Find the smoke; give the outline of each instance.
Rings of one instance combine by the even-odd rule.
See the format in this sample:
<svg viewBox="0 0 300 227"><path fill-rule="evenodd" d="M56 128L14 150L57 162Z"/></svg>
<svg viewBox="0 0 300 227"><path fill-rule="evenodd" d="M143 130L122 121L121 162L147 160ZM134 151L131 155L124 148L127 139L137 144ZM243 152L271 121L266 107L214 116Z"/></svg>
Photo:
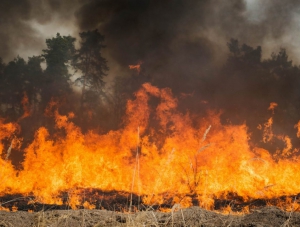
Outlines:
<svg viewBox="0 0 300 227"><path fill-rule="evenodd" d="M269 115L267 108L270 102L278 102L281 113L278 113L278 123L274 125L278 132L288 131L288 127L292 129L298 117L294 110L295 97L291 91L295 90L295 84L300 85L300 81L294 77L280 82L275 79L263 78L263 75L252 75L258 72L250 68L240 69L236 75L221 75L225 73L229 74L233 71L223 72L218 71L226 61L228 56L227 42L232 38L238 39L241 44L245 43L253 47L262 46L262 59L270 58L272 52L278 52L281 47L286 48L289 55L295 63L299 63L300 45L297 40L300 34L299 23L300 18L298 14L300 2L295 0L269 0L265 1L253 0L234 0L230 1L218 0L163 0L124 0L91 0L80 7L76 12L77 22L80 30L99 29L106 37L107 55L113 67L117 65L123 75L128 69L128 65L143 62L143 66L151 76L154 85L171 87L174 93L178 94L182 92L195 97L187 99L184 104L190 111L202 109L206 109L206 104L200 100L205 99L215 108L224 110L222 117L223 122L242 123L246 121L254 137L261 138L261 132L256 129L259 121L262 125ZM273 150L277 150L276 144ZM289 133L293 134L289 128Z"/></svg>
<svg viewBox="0 0 300 227"><path fill-rule="evenodd" d="M124 70L128 65L143 62L143 66L151 76L155 77L156 81L160 81L160 85L165 86L173 84L172 88L176 89L175 81L180 81L180 78L186 75L186 83L189 82L188 78L194 76L198 77L202 73L208 69L213 60L214 48L212 41L201 35L206 28L204 13L207 7L209 1L153 1L149 0L141 1L137 0L123 1L113 1L106 0L102 1L91 1L80 8L76 14L78 24L81 30L98 28L106 37L106 42L109 52L109 58L117 64Z"/></svg>
<svg viewBox="0 0 300 227"><path fill-rule="evenodd" d="M243 43L255 46L263 45L264 57L268 57L275 48L286 47L290 55L299 62L298 58L300 51L299 44L296 37L299 37L299 18L298 13L300 2L295 0L282 1L278 0L268 0L264 1L254 0L235 0L231 1L213 0L192 0L188 1L180 0L117 0L113 1L107 0L91 0L87 1L77 0L60 1L56 0L19 0L13 1L5 0L0 3L1 22L0 27L0 56L6 60L10 60L19 54L23 55L33 53L38 55L45 44L45 39L55 35L57 31L66 35L70 34L75 36L80 31L91 29L98 29L106 36L107 52L107 57L112 61L111 65L124 67L143 61L145 65L151 72L161 76L167 72L171 78L183 73L183 67L185 74L200 76L223 62L227 51L226 43L231 37L239 39Z"/></svg>
<svg viewBox="0 0 300 227"><path fill-rule="evenodd" d="M76 33L76 25L72 26L71 24L74 20L74 11L78 3L77 1L68 0L64 1L50 0L45 0L41 1L37 0L19 0L13 1L5 0L0 2L0 12L1 16L0 21L0 57L7 62L19 55L26 58L28 56L41 54L41 49L45 48L45 39L55 36L57 32L68 35L68 34L73 34L74 29ZM68 29L69 26L73 29Z"/></svg>
<svg viewBox="0 0 300 227"><path fill-rule="evenodd" d="M226 43L233 37L238 39L242 43L246 43L254 47L261 45L263 49L263 58L269 58L272 52L276 52L282 47L286 48L289 54L295 62L299 62L300 47L296 37L299 37L299 23L300 17L297 13L299 9L300 2L295 0L282 1L278 0L273 1L243 0L224 1L220 0L193 0L189 1L181 0L167 0L163 1L155 0L129 0L125 1L119 0L114 1L104 0L91 0L80 7L76 12L77 22L80 30L98 29L106 36L107 56L112 67L118 66L121 74L125 72L128 65L143 62L148 73L162 86L171 86L173 90L181 90L186 92L197 83L195 79L200 79L204 76L212 73L225 62L228 51Z"/></svg>
<svg viewBox="0 0 300 227"><path fill-rule="evenodd" d="M27 56L34 54L41 54L41 50L45 47L45 38L53 37L58 31L63 35L72 35L76 37L79 31L98 29L105 37L105 43L107 47L104 54L110 65L110 78L117 75L132 74L127 66L141 63L145 74L149 75L149 82L162 87L171 87L174 93L178 94L185 93L188 97L195 95L193 103L189 103L189 107L199 108L199 103L205 93L205 99L211 102L215 102L217 107L235 110L229 111L229 115L249 115L249 110L267 107L266 103L280 96L272 85L259 84L259 80L248 80L252 76L247 73L230 77L220 77L219 69L224 65L228 56L227 42L232 38L238 39L241 44L245 43L253 47L261 45L263 52L262 58L269 58L272 52L278 52L281 47L286 48L289 56L297 65L300 61L300 44L298 40L300 33L300 18L299 13L300 1L294 0L233 0L229 1L219 0L70 0L19 0L13 1L5 0L0 2L0 56L6 61L11 60L18 55ZM275 84L282 94L289 90L290 97L294 101L292 84L298 84L298 79L294 79L297 83L286 81L287 86L283 87L281 83ZM259 93L268 96L267 100L257 105L253 93ZM244 102L252 103L248 108L240 109ZM282 95L281 103L285 102ZM231 103L229 98L236 100ZM252 88L248 88L250 81Z"/></svg>
<svg viewBox="0 0 300 227"><path fill-rule="evenodd" d="M203 80L208 80L226 60L228 52L226 43L233 37L239 39L240 43L246 43L254 47L261 45L263 50L263 57L267 58L281 47L286 48L289 55L297 63L299 62L300 50L300 44L297 38L300 34L299 24L300 18L298 13L300 2L295 0L282 1L278 0L268 0L264 1L254 0L234 0L230 1L216 0L125 0L91 0L87 1L79 0L67 0L63 1L53 0L22 0L13 1L5 0L0 2L1 21L0 26L0 55L6 62L19 55L23 57L40 54L45 45L45 39L55 36L58 31L63 35L72 35L76 37L79 31L98 29L106 37L105 42L107 46L104 53L109 63L111 76L129 73L128 65L141 64L155 85L171 87L176 92L192 93L197 86L202 90Z"/></svg>

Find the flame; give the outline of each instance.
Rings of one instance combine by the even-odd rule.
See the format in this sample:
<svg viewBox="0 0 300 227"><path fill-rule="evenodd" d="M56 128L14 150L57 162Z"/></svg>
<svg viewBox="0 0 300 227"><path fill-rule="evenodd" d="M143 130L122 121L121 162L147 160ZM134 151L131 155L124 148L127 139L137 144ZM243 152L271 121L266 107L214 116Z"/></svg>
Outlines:
<svg viewBox="0 0 300 227"><path fill-rule="evenodd" d="M24 92L23 97L21 102L23 109L24 112L20 119L20 120L29 116L30 116L31 112L30 111L29 104L29 100L27 95L26 92Z"/></svg>
<svg viewBox="0 0 300 227"><path fill-rule="evenodd" d="M293 127L296 128L297 128L297 137L300 138L300 121L298 121L298 123Z"/></svg>
<svg viewBox="0 0 300 227"><path fill-rule="evenodd" d="M273 102L271 102L269 107L268 110L271 110L274 115L274 112L275 108L279 105L277 103Z"/></svg>
<svg viewBox="0 0 300 227"><path fill-rule="evenodd" d="M276 158L268 151L258 147L250 150L249 139L246 125L222 125L220 121L220 113L215 111L208 111L206 119L196 119L187 113L183 114L177 110L178 100L172 96L171 90L167 88L161 89L146 83L136 93L136 100L128 100L125 120L123 128L100 135L91 131L84 134L72 121L74 113L62 116L53 100L47 109L46 114L55 116L56 130L66 132L62 135L58 133L51 136L47 128L41 127L35 133L34 139L23 151L25 156L21 170L16 170L9 159L0 158L0 174L2 181L0 185L0 195L10 193L33 194L39 201L50 204L54 203L59 204L65 203L60 196L60 192L68 192L70 198L68 202L74 208L81 204L88 208L96 207L76 193L78 189L94 188L108 191L113 190L131 192L141 196L145 204L162 204L166 198L173 198L173 204L180 204L180 207L192 206L191 195L197 195L201 207L212 210L215 198L224 198L230 193L235 193L247 200L251 198L270 198L286 195L293 195L300 192L300 162L297 156L292 159L286 159L293 151L291 140L286 136L272 134L270 118L264 126L265 143L276 137L285 141L286 146ZM4 140L14 140L22 141L16 137L20 127L13 123L6 123L0 120L0 152L5 155ZM154 109L148 105L149 100L154 97L161 101ZM13 145L16 149L21 146ZM297 125L299 135L299 121Z"/></svg>
<svg viewBox="0 0 300 227"><path fill-rule="evenodd" d="M137 63L139 64L133 65L129 65L129 69L134 70L136 70L139 74L141 70L141 68L142 62Z"/></svg>
<svg viewBox="0 0 300 227"><path fill-rule="evenodd" d="M274 135L272 129L273 121L273 117L270 117L266 123L264 124L263 137L263 142L265 143L269 142L273 139ZM267 109L272 111L272 115L274 115L274 111L275 109L278 105L277 103L273 102L271 102L269 108ZM260 129L261 131L262 127L261 124L260 126L259 124L258 129Z"/></svg>

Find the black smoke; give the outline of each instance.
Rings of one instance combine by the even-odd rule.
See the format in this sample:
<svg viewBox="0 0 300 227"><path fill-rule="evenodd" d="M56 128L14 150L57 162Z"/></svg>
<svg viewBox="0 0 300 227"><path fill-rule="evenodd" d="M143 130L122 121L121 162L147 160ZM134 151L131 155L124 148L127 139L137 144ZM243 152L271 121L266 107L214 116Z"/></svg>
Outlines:
<svg viewBox="0 0 300 227"><path fill-rule="evenodd" d="M300 109L299 78L299 70L293 66L300 61L297 55L300 49L296 41L298 28L300 2L295 0L268 0L264 1L254 0L234 0L230 1L218 0L89 0L65 1L51 0L41 1L35 0L13 1L6 0L0 2L0 56L6 60L15 57L24 45L27 49L39 48L44 45L45 37L36 30L32 23L33 21L41 26L46 25L55 20L58 26L74 19L74 27L79 31L98 29L105 37L106 50L105 54L111 69L110 77L119 76L112 73L131 75L128 65L142 63L143 74L147 75L139 82L146 81L160 87L170 87L177 96L187 97L182 108L187 108L192 112L204 109L208 106L225 111L222 118L224 122L239 123L245 122L251 125L252 131L256 129L258 123L263 123L270 115L267 109L270 102L278 102L278 132L283 131L288 127L291 133L295 133L293 126L300 117L298 113ZM227 44L231 38L239 40L239 47L245 51L235 59L234 53L230 53ZM284 62L276 61L276 55L282 47L287 49L287 53L294 62L285 68ZM258 61L250 62L252 53L256 56ZM272 61L266 61L272 59L271 52L275 52Z"/></svg>
<svg viewBox="0 0 300 227"><path fill-rule="evenodd" d="M13 1L5 0L0 2L0 57L7 62L20 55L25 55L21 52L41 54L41 49L45 47L45 36L38 31L33 25L32 22L42 26L54 20L54 19L63 23L71 19L74 15L74 10L77 5L77 1L68 0L64 1L50 0L41 1L37 0L19 0ZM54 37L57 31L53 35Z"/></svg>
<svg viewBox="0 0 300 227"><path fill-rule="evenodd" d="M192 111L198 111L210 107L223 110L222 123L247 123L252 134L259 142L262 132L257 129L258 124L263 124L272 114L267 110L271 102L278 102L277 119L274 123L274 130L279 134L286 133L295 135L294 125L300 117L294 109L300 109L299 102L300 97L296 88L300 86L300 77L299 70L294 68L292 63L284 69L285 62L276 61L275 55L279 53L281 47L286 48L294 58L294 62L299 62L296 56L297 48L292 49L293 44L285 41L295 39L300 2L295 0L283 1L248 1L238 0L228 1L216 0L212 1L204 0L171 0L160 1L150 0L130 0L126 1L92 0L80 7L76 12L77 23L81 30L97 28L105 35L110 57L114 63L126 71L128 65L143 62L143 66L150 77L153 84L162 87L171 87L176 96L184 93L192 97L184 100L184 107ZM230 53L227 44L232 37L239 40L239 46L244 52L235 57L235 53ZM281 141L276 141L270 149L276 150L279 146L283 146ZM274 51L273 61L271 55Z"/></svg>
<svg viewBox="0 0 300 227"><path fill-rule="evenodd" d="M211 73L225 61L227 52L226 42L235 37L244 43L256 46L262 45L269 40L276 43L278 49L274 50L268 50L269 46L265 47L264 52L271 53L282 47L281 38L290 34L295 25L295 17L300 6L300 2L294 0L284 1L264 1L263 5L260 1L253 1L259 10L251 10L251 1L235 0L231 1L213 0L193 0L189 1L179 0L167 0L163 1L155 0L117 0L113 1L107 0L91 0L81 6L76 12L76 16L79 28L82 30L98 28L106 37L109 53L113 61L125 68L129 65L142 61L149 73L160 80L161 85L173 85L173 89L187 91L195 84L195 79ZM180 81L177 85L175 81Z"/></svg>
<svg viewBox="0 0 300 227"><path fill-rule="evenodd" d="M242 43L246 43L254 46L268 44L264 49L264 53L270 53L276 50L269 50L271 43L275 43L270 47L284 47L292 51L291 55L295 56L295 48L286 41L285 47L282 40L287 37L293 38L294 32L297 27L297 18L300 2L295 0L280 1L276 0L259 1L255 0L234 0L230 1L214 0L192 0L188 1L180 0L90 0L86 1L80 0L47 0L43 1L33 0L11 1L5 0L0 2L0 56L6 60L10 60L18 54L20 49L34 50L43 47L45 41L43 35L39 33L31 23L33 21L41 26L46 25L54 21L58 21L57 27L76 18L74 27L81 31L92 29L98 29L106 36L107 51L111 64L127 68L128 64L135 64L142 61L149 72L161 78L170 77L169 81L185 73L187 82L193 83L193 78L206 74L224 62L227 52L226 43L231 37L239 39Z"/></svg>

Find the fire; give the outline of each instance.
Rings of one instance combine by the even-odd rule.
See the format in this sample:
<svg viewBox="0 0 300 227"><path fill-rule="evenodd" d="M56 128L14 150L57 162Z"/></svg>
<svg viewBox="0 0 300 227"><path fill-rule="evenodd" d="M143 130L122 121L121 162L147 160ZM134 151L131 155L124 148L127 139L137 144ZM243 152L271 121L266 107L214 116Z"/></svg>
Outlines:
<svg viewBox="0 0 300 227"><path fill-rule="evenodd" d="M1 195L19 193L26 195L32 194L41 202L51 204L63 204L60 194L67 191L73 208L81 204L88 208L95 208L92 204L76 194L76 190L93 188L105 191L113 190L134 193L142 197L143 202L150 205L163 203L167 199L172 198L173 203L185 207L192 205L191 195L196 195L200 205L205 208L212 209L215 198L226 198L229 193L234 193L242 197L246 200L252 198L270 198L286 195L293 195L300 192L300 160L293 151L291 141L287 136L273 135L285 141L287 147L276 154L276 158L269 151L259 148L250 149L249 138L246 125L222 125L220 121L220 113L208 110L206 119L197 119L188 113L184 114L177 110L178 100L172 96L171 90L167 88L161 89L146 83L136 94L136 100L128 100L124 128L101 135L91 131L85 134L72 121L75 114L61 115L53 101L47 110L47 114L52 113L56 120L56 129L66 133L50 135L49 131L44 127L39 128L35 133L34 139L23 151L25 156L21 170L16 170L12 164L5 149L5 141L10 141L14 149L18 149L21 139L16 137L20 128L17 124L0 122L0 151L2 155L0 161L0 173L2 181L0 188ZM148 103L151 98L159 99L160 103L155 108L151 108ZM264 134L271 133L271 119L264 126ZM273 137L265 135L267 143ZM293 158L288 159L290 154L294 154Z"/></svg>
<svg viewBox="0 0 300 227"><path fill-rule="evenodd" d="M297 128L297 137L300 138L300 121L298 121L298 123L293 127Z"/></svg>
<svg viewBox="0 0 300 227"><path fill-rule="evenodd" d="M136 70L139 74L141 70L141 66L142 62L139 63L135 65L129 65L129 69L134 70Z"/></svg>
<svg viewBox="0 0 300 227"><path fill-rule="evenodd" d="M20 119L26 118L26 117L30 116L29 101L27 94L24 92L23 98L21 103L22 103L23 108L24 112L24 113L21 117Z"/></svg>

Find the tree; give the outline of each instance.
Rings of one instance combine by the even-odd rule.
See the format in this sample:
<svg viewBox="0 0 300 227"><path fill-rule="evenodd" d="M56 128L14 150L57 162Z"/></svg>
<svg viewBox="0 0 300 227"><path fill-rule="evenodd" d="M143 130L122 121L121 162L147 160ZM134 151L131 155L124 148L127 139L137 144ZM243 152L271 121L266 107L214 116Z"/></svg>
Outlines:
<svg viewBox="0 0 300 227"><path fill-rule="evenodd" d="M23 113L22 101L25 96L29 97L28 98L28 105L32 107L32 110L34 110L35 105L38 101L37 95L40 91L43 72L41 66L42 58L38 56L29 57L28 63L22 58L18 56L18 57L11 61L6 65L0 62L0 74L1 86L0 84L1 91L0 93L1 103L5 105L4 109L6 113L5 115L12 120L15 120L20 117Z"/></svg>
<svg viewBox="0 0 300 227"><path fill-rule="evenodd" d="M37 111L38 103L41 101L38 99L38 95L40 95L42 87L43 87L43 81L44 73L41 64L44 60L41 56L33 56L28 58L26 74L24 79L25 79L24 83L26 84L25 89L25 91L29 99L29 102L32 107L32 111Z"/></svg>
<svg viewBox="0 0 300 227"><path fill-rule="evenodd" d="M81 108L82 108L87 99L87 96L92 93L102 93L102 91L104 84L103 78L108 75L105 73L108 71L107 60L103 58L101 52L105 45L103 45L104 40L104 36L99 33L97 29L93 31L89 31L80 33L81 43L80 41L81 46L77 53L75 58L76 60L75 68L81 71L82 75L77 79L77 83L80 83L82 86L81 104Z"/></svg>
<svg viewBox="0 0 300 227"><path fill-rule="evenodd" d="M228 48L230 52L231 53L235 56L239 55L240 53L239 41L235 39L231 38L230 42L227 43Z"/></svg>
<svg viewBox="0 0 300 227"><path fill-rule="evenodd" d="M42 90L42 97L45 106L52 97L59 97L63 96L67 94L71 91L70 82L70 76L68 69L71 63L74 58L75 50L74 43L76 39L70 36L61 36L58 32L56 37L51 39L46 39L47 49L43 50L44 54L41 55L46 61L47 67L45 71L44 86Z"/></svg>
<svg viewBox="0 0 300 227"><path fill-rule="evenodd" d="M21 115L21 101L24 94L26 84L24 83L25 79L26 69L26 61L22 58L18 56L17 58L10 62L8 64L4 69L3 82L3 93L2 98L4 102L6 105L6 114L10 119L15 120Z"/></svg>
<svg viewBox="0 0 300 227"><path fill-rule="evenodd" d="M287 71L291 71L293 68L293 64L292 60L289 60L285 49L283 48L281 48L278 54L274 53L272 53L271 58L264 61L264 67L268 69L272 74L277 76L282 75L286 75L287 73Z"/></svg>
<svg viewBox="0 0 300 227"><path fill-rule="evenodd" d="M231 54L231 58L229 58L229 60L238 61L238 63L242 63L243 62L247 64L258 64L261 62L261 58L262 52L261 46L257 46L256 50L252 47L245 44L244 43L241 47L239 44L238 40L232 39L227 44L227 45Z"/></svg>
<svg viewBox="0 0 300 227"><path fill-rule="evenodd" d="M5 64L3 62L2 58L0 58L0 102L3 103L4 103L5 99L4 100L5 90L4 92L5 88L4 90L5 86L5 81L4 74ZM0 108L0 112L2 109L3 108Z"/></svg>

